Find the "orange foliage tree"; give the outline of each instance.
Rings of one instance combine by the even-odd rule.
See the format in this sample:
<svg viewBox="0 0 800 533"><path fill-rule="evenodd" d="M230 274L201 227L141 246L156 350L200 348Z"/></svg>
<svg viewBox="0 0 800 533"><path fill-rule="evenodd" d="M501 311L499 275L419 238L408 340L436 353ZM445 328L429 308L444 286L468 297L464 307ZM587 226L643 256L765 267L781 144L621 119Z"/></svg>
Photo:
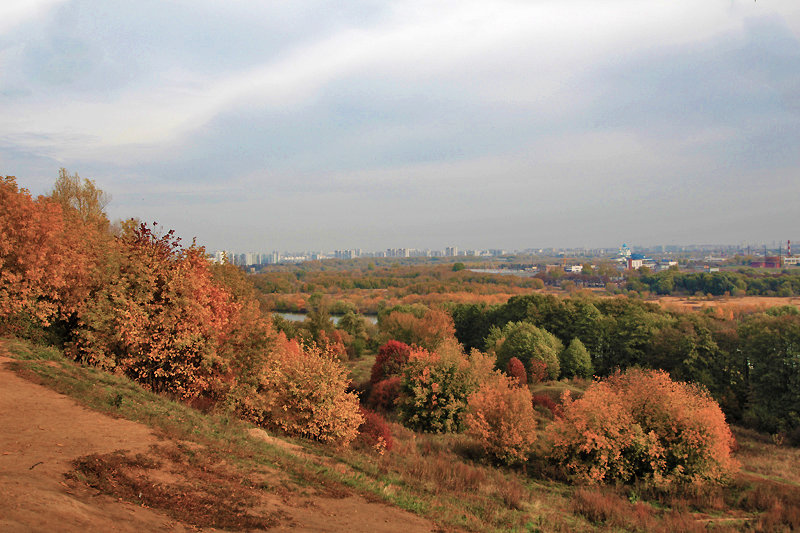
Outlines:
<svg viewBox="0 0 800 533"><path fill-rule="evenodd" d="M181 248L171 231L159 237L145 225L126 230L118 240L107 281L87 303L86 310L81 315L71 352L77 359L109 369L117 369L154 391L170 393L185 399L213 393L221 387L220 379L225 371L225 362L217 352L236 307L228 293L214 282L204 250L198 247Z"/></svg>
<svg viewBox="0 0 800 533"><path fill-rule="evenodd" d="M65 318L77 312L89 291L90 273L95 258L89 249L90 236L74 230L69 224L61 208L56 202L44 197L33 199L26 189L18 187L14 177L0 178L0 329L19 333L33 325L47 326L56 320Z"/></svg>
<svg viewBox="0 0 800 533"><path fill-rule="evenodd" d="M566 394L562 417L554 421L547 429L547 435L552 445L552 457L563 466L574 479L587 483L629 482L635 479L648 479L657 484L719 482L730 476L738 466L731 455L733 437L718 404L702 389L686 383L672 381L666 372L631 369L624 373L618 372L608 379L594 382L581 399L571 401Z"/></svg>
<svg viewBox="0 0 800 533"><path fill-rule="evenodd" d="M536 418L532 404L530 390L526 387L520 387L516 379L497 373L468 398L468 411L465 418L467 433L476 439L487 453L503 463L508 464L522 463L526 461L536 439Z"/></svg>
<svg viewBox="0 0 800 533"><path fill-rule="evenodd" d="M435 350L442 342L455 336L455 330L452 318L446 311L439 309L428 309L420 318L411 312L392 311L380 321L380 327L387 338L397 340L410 345L416 345L429 350Z"/></svg>
<svg viewBox="0 0 800 533"><path fill-rule="evenodd" d="M258 383L260 372L269 359L269 355L275 344L276 334L273 330L270 317L261 310L256 291L245 273L237 267L226 263L210 265L214 283L226 292L230 298L229 315L217 350L218 354L227 364L227 373L224 378L227 384L227 393L234 397L230 399L235 403L235 399L252 392Z"/></svg>

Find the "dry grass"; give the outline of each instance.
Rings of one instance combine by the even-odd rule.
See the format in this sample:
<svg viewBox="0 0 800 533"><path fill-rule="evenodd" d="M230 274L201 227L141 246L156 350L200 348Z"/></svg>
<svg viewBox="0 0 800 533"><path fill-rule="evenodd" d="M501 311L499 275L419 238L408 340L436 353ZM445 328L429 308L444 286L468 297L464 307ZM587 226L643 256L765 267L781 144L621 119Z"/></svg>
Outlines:
<svg viewBox="0 0 800 533"><path fill-rule="evenodd" d="M494 468L478 447L463 435L446 435L416 434L395 424L395 450L377 459L378 470L384 478L393 480L392 486L406 487L432 504L444 523L471 531L525 531L530 523L542 523L542 531L570 531L558 510L566 505L563 491L551 486L534 487L528 476L520 470Z"/></svg>
<svg viewBox="0 0 800 533"><path fill-rule="evenodd" d="M487 480L485 468L475 466L461 460L444 445L439 441L444 440L428 435L423 435L418 439L400 441L392 454L385 456L382 460L382 467L386 470L401 474L407 480L428 492L437 493L443 491L477 491Z"/></svg>
<svg viewBox="0 0 800 533"><path fill-rule="evenodd" d="M788 305L800 306L800 297L743 296L735 297L711 297L713 298L690 296L657 296L648 300L659 304L669 310L682 311L695 311L707 308L714 308L716 314L722 318L726 316L730 318L741 315L763 311L771 307Z"/></svg>
<svg viewBox="0 0 800 533"><path fill-rule="evenodd" d="M583 516L595 526L600 526L615 530L649 532L683 532L690 533L707 531L710 523L685 509L677 508L658 508L644 501L631 502L620 494L619 490L607 487L603 488L594 487L590 488L582 487L575 491L572 502L572 513ZM730 527L716 524L713 531L727 531Z"/></svg>
<svg viewBox="0 0 800 533"><path fill-rule="evenodd" d="M733 428L738 444L737 458L742 464L742 472L756 474L765 478L782 481L800 486L800 448L783 445L776 445L774 441L754 431L741 428Z"/></svg>

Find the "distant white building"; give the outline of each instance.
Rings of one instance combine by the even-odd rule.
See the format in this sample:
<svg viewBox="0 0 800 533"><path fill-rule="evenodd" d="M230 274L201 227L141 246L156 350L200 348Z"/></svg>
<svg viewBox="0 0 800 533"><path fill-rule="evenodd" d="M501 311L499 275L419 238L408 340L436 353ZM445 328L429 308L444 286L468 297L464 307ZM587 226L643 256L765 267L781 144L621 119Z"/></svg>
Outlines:
<svg viewBox="0 0 800 533"><path fill-rule="evenodd" d="M640 254L632 254L627 257L627 266L628 270L637 270L643 266L648 259L644 255Z"/></svg>
<svg viewBox="0 0 800 533"><path fill-rule="evenodd" d="M667 270L673 266L677 266L679 262L672 260L662 259L654 266L657 271Z"/></svg>
<svg viewBox="0 0 800 533"><path fill-rule="evenodd" d="M209 259L213 262L217 264L221 264L228 263L232 262L233 254L228 251L218 251L220 250L212 252L209 256Z"/></svg>

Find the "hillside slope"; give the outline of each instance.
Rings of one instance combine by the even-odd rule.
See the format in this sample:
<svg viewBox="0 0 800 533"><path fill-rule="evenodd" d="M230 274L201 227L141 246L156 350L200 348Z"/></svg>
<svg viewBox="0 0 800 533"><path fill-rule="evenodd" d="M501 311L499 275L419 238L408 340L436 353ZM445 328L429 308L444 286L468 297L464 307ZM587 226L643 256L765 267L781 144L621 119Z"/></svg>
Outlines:
<svg viewBox="0 0 800 533"><path fill-rule="evenodd" d="M382 503L370 502L341 488L320 490L296 485L279 471L241 472L223 459L213 464L192 464L191 457L202 457L202 444L173 440L159 435L147 426L89 410L67 397L16 375L0 343L0 501L0 531L193 531L216 531L209 524L222 515L222 529L233 530L355 531L396 531L399 526L409 533L431 531L435 527L419 517ZM93 487L92 467L103 468L111 486ZM139 487L130 499L122 496L133 487ZM212 509L215 502L230 509ZM214 487L221 488L224 494L216 494ZM82 457L82 468L74 466Z"/></svg>

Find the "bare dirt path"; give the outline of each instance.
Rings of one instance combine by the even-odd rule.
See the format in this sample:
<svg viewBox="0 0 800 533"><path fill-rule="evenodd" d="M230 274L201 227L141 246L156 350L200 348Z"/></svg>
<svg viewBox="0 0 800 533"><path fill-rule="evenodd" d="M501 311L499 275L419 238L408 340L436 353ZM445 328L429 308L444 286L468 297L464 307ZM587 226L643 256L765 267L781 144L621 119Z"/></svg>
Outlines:
<svg viewBox="0 0 800 533"><path fill-rule="evenodd" d="M124 420L111 418L83 408L67 397L18 377L7 368L10 359L0 356L0 502L0 531L108 531L177 530L182 528L167 517L153 511L106 498L94 498L89 505L84 501L85 494L78 494L64 483L63 474L71 469L70 462L78 457L93 453L107 453L121 449L144 453L158 440L147 427Z"/></svg>
<svg viewBox="0 0 800 533"><path fill-rule="evenodd" d="M9 367L10 359L5 357L0 343L0 532L76 531L216 531L211 528L199 528L178 522L162 512L119 500L65 479L64 474L72 469L71 461L89 454L105 454L125 449L132 454L148 452L153 445L165 445L147 426L125 420L110 417L83 407L70 398L17 376ZM407 533L435 531L433 524L415 515L381 503L369 502L356 494L344 497L304 496L284 494L279 499L265 494L264 504L280 513L281 518L272 531L354 532L363 531L378 532L403 531Z"/></svg>

